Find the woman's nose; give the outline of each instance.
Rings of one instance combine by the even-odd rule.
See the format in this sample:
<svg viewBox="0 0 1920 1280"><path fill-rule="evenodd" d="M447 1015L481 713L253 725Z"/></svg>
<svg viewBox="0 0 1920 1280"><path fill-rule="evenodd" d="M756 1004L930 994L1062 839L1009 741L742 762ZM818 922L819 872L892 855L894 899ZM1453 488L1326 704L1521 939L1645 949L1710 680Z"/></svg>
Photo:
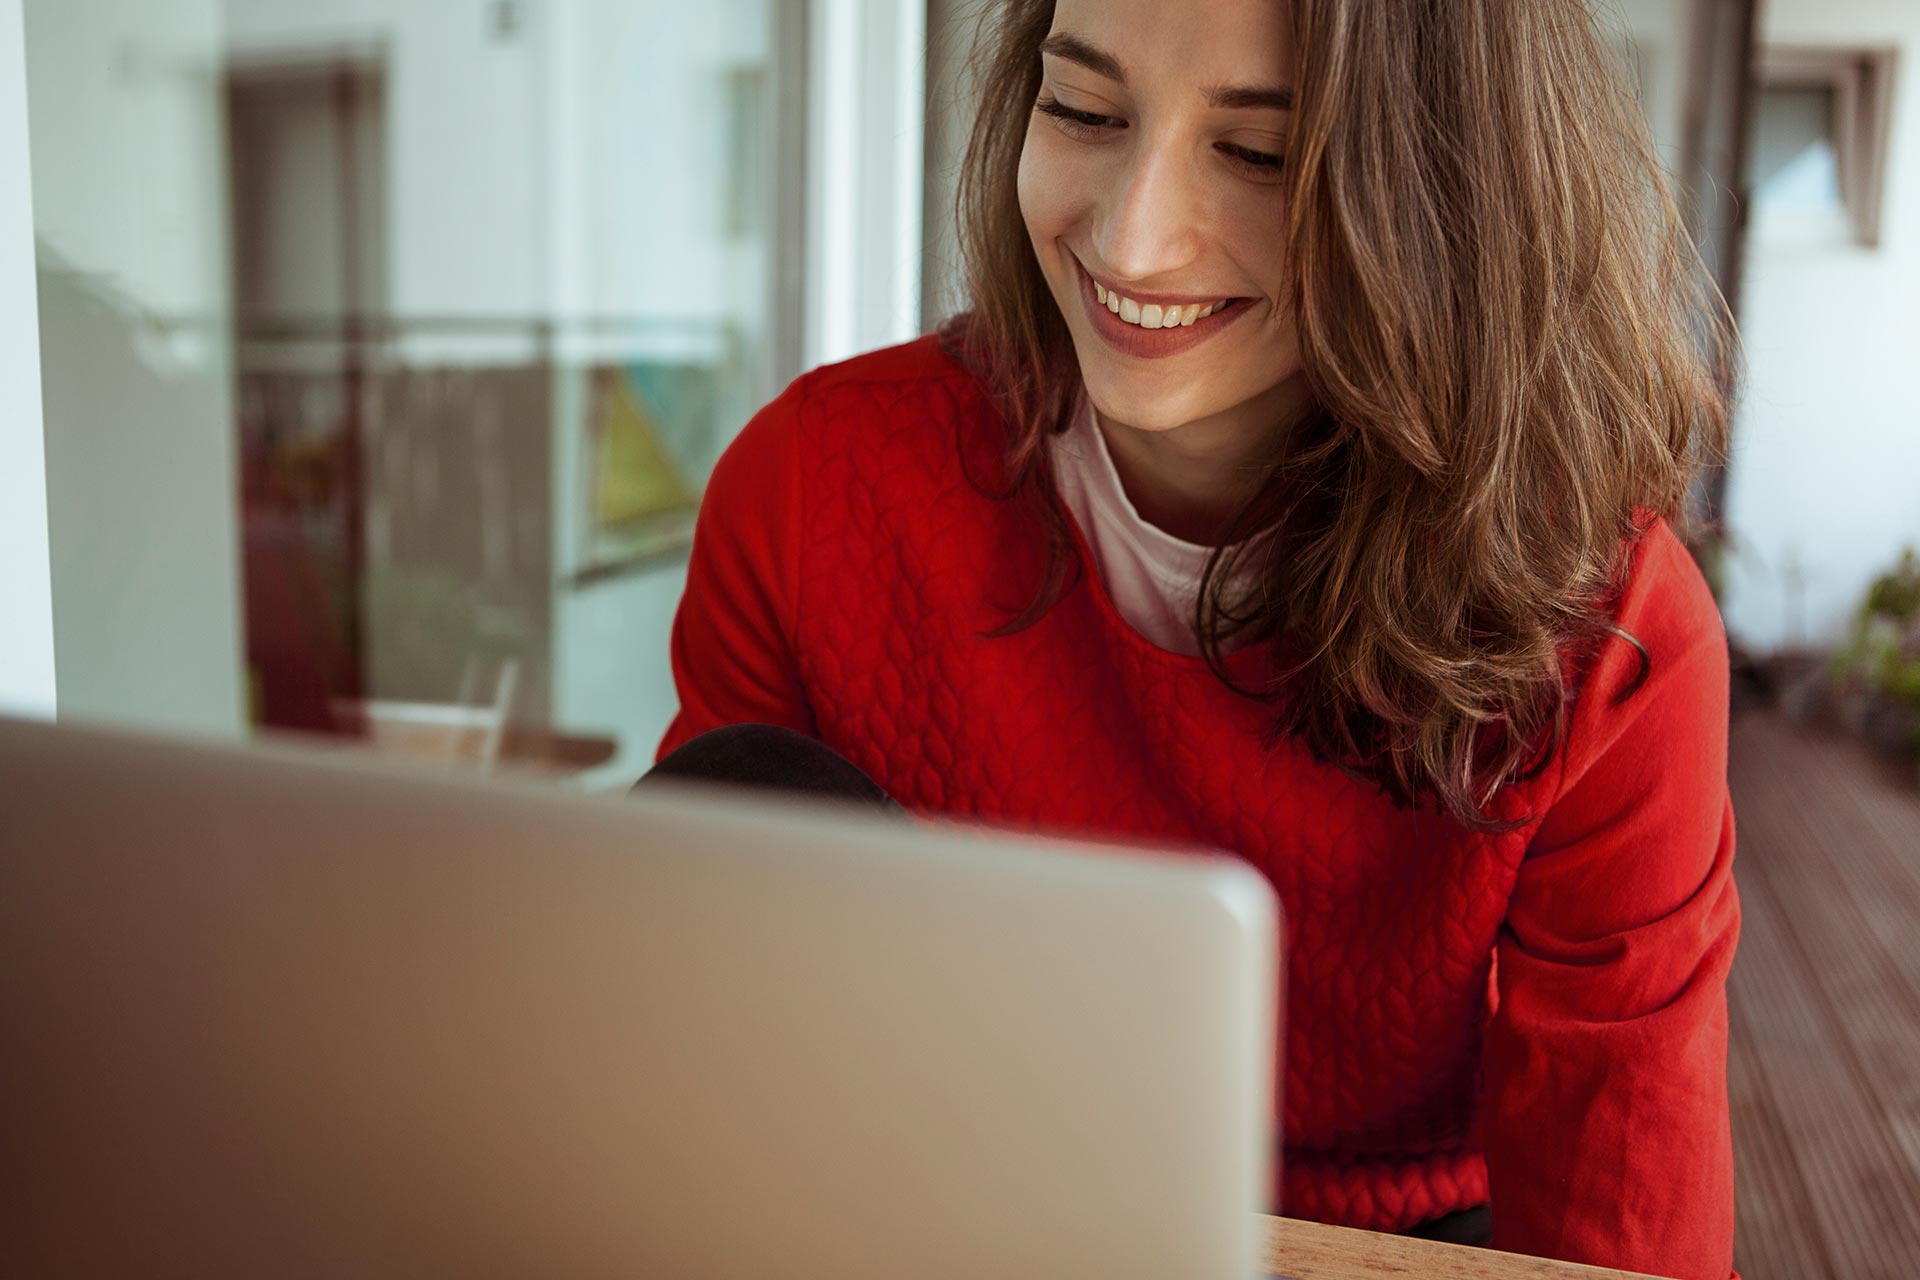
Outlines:
<svg viewBox="0 0 1920 1280"><path fill-rule="evenodd" d="M1143 143L1130 151L1101 204L1100 220L1092 241L1104 267L1122 281L1179 286L1181 270L1195 258L1201 220L1200 199L1185 158L1173 146Z"/></svg>

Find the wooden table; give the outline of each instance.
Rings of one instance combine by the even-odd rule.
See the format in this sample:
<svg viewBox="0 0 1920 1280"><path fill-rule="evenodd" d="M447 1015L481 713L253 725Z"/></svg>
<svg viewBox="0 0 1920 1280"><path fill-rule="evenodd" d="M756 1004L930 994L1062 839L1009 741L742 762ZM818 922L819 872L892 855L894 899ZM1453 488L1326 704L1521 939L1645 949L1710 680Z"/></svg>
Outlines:
<svg viewBox="0 0 1920 1280"><path fill-rule="evenodd" d="M1262 1218L1267 1230L1264 1266L1267 1273L1290 1280L1384 1280L1389 1277L1407 1277L1422 1280L1598 1280L1602 1278L1648 1280L1637 1274L1374 1232L1347 1229L1276 1217Z"/></svg>

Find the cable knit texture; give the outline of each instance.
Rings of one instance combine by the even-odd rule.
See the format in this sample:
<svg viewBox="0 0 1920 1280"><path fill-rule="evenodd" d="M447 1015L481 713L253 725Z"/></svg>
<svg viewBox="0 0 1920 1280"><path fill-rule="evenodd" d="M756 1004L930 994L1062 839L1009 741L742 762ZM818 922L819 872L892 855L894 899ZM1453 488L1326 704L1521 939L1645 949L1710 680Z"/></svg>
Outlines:
<svg viewBox="0 0 1920 1280"><path fill-rule="evenodd" d="M1639 666L1632 646L1612 639L1580 673L1567 746L1538 778L1506 788L1494 809L1530 822L1507 836L1474 834L1427 804L1407 811L1288 740L1265 750L1257 738L1272 711L1224 686L1198 658L1155 647L1119 618L1075 530L1082 571L1065 598L1029 630L983 639L1028 603L1044 561L1042 537L1023 505L982 496L967 479L1000 480L1004 430L975 382L927 337L804 374L750 421L717 465L702 510L671 651L681 705L658 755L713 727L745 721L787 725L831 744L915 813L1058 834L1227 849L1259 868L1275 886L1287 919L1286 1058L1276 1094L1284 1136L1279 1212L1385 1232L1490 1201L1496 1248L1670 1276L1724 1280L1731 1272L1733 1174L1725 1075L1725 983L1738 931L1733 816L1726 786L1727 650L1717 609L1689 554L1658 519L1635 546L1631 583L1615 619L1646 646L1653 665L1643 688L1615 705ZM1229 668L1251 681L1272 657L1267 644L1230 653Z"/></svg>

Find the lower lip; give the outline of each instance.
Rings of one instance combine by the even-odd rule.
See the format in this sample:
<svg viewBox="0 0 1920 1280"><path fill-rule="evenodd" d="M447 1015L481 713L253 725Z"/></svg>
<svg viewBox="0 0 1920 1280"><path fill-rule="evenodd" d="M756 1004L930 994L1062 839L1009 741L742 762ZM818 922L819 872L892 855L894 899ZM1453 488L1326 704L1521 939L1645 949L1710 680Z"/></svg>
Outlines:
<svg viewBox="0 0 1920 1280"><path fill-rule="evenodd" d="M1124 321L1099 300L1093 280L1075 261L1082 283L1082 292L1095 331L1112 347L1126 355L1143 358L1161 358L1185 352L1214 336L1252 309L1248 300L1241 299L1189 325L1158 329L1147 329Z"/></svg>

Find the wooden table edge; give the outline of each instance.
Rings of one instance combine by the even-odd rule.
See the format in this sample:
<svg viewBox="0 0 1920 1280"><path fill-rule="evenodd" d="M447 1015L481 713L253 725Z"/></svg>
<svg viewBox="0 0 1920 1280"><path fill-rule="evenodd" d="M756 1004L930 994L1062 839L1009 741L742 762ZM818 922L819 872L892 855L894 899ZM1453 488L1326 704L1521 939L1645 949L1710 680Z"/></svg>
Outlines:
<svg viewBox="0 0 1920 1280"><path fill-rule="evenodd" d="M1644 1275L1553 1260L1271 1216L1262 1216L1264 1269L1270 1274L1296 1280L1375 1280L1395 1276L1416 1276L1424 1280L1641 1280L1658 1280Z"/></svg>

